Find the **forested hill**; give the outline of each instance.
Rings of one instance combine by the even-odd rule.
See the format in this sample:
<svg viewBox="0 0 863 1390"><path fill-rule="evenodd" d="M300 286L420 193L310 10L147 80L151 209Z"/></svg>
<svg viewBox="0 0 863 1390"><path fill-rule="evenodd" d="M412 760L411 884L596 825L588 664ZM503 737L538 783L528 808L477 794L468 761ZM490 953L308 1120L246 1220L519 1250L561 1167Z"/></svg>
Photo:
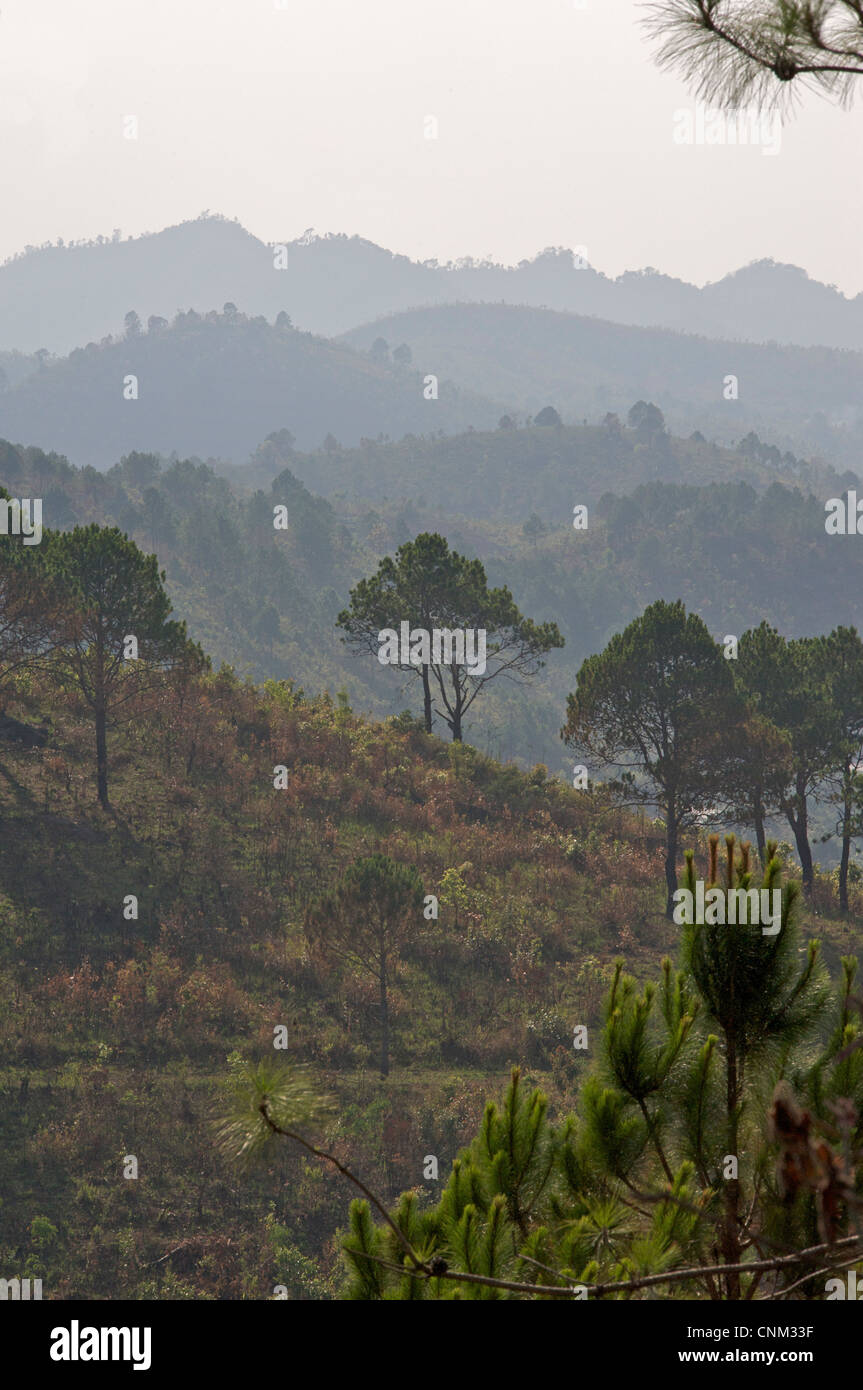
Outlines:
<svg viewBox="0 0 863 1390"><path fill-rule="evenodd" d="M600 420L605 412L624 412L639 397L657 404L678 434L699 431L726 444L751 430L768 435L781 447L798 452L818 451L841 467L854 467L863 450L863 352L722 341L654 328L633 327L553 310L487 303L449 305L408 311L373 321L344 335L343 341L363 351L379 338L391 346L407 343L416 362L435 363L440 374L473 391L510 402L518 411L534 413L551 401L565 420Z"/></svg>
<svg viewBox="0 0 863 1390"><path fill-rule="evenodd" d="M492 584L508 586L524 614L558 624L566 642L528 687L496 681L472 710L466 736L486 751L566 772L570 766L559 736L565 702L580 664L655 599L671 593L704 618L714 635L737 634L766 618L790 636L830 631L837 623L863 626L863 554L849 541L825 535L824 499L843 489L835 475L818 480L818 493L792 482L808 466L750 438L732 452L662 434L639 441L639 430L559 430L553 426L465 435L452 450L446 440L302 456L280 435L259 448L245 488L233 487L197 459L171 461L134 453L105 473L71 467L62 457L0 445L0 480L14 496L42 496L45 526L62 529L92 521L120 526L147 552L156 551L176 610L212 657L256 678L292 679L309 693L345 691L353 708L381 715L417 708L415 694L400 675L348 652L334 624L354 584L372 573L381 558L425 530L439 531L459 553L482 558ZM315 491L361 469L371 498L317 497ZM588 530L573 529L573 498L590 504ZM703 484L661 481L655 471L673 467L672 478L704 477ZM273 529L273 507L288 508L288 530Z"/></svg>
<svg viewBox="0 0 863 1390"><path fill-rule="evenodd" d="M106 468L124 453L136 450L244 460L265 434L288 427L301 447L312 448L333 432L347 444L368 436L489 428L499 419L503 407L460 391L440 376L435 400L426 398L422 373L377 361L341 345L294 330L284 316L273 325L262 318L250 318L227 304L221 312L179 314L172 323L152 323L146 332L134 319L124 337L76 348L66 358L46 360L0 394L0 436L63 451L73 462Z"/></svg>
<svg viewBox="0 0 863 1390"><path fill-rule="evenodd" d="M841 470L856 469L863 447L863 352L731 343L662 330L631 327L549 310L493 304L461 304L411 311L366 325L335 341L295 329L284 310L271 322L226 303L218 311L178 313L172 322L152 315L145 324L130 310L121 335L75 347L68 356L0 354L0 436L63 451L73 462L107 468L127 451L174 452L242 464L265 435L287 429L301 451L331 445L489 431L502 420L523 424L552 407L566 425L622 416L639 400L655 404L680 436L697 431L729 447L752 431L771 440L781 452L820 456ZM654 476L678 476L658 459Z"/></svg>
<svg viewBox="0 0 863 1390"><path fill-rule="evenodd" d="M685 440L670 433L656 408L642 401L622 417L610 414L601 425L534 424L517 427L512 417L505 416L497 429L436 438L411 436L399 441L365 439L359 447L347 448L330 438L326 446L306 453L295 449L286 435L268 438L244 467L216 467L240 491L267 485L281 467L288 467L313 493L353 503L414 505L467 519L521 522L534 513L551 525L570 524L576 503L595 504L605 492L627 492L649 482L692 483L742 481L761 491L775 481L830 496L843 487L856 485L856 471L839 473L831 466L797 456L750 432L728 449L708 441L697 431ZM540 411L536 420L556 417Z"/></svg>
<svg viewBox="0 0 863 1390"><path fill-rule="evenodd" d="M591 267L591 248L548 248L512 267L466 258L451 263L417 262L357 236L278 233L267 242L222 216L204 216L146 235L125 238L118 228L92 241L31 247L0 267L0 348L66 353L76 346L117 331L127 311L172 318L180 310L208 311L228 300L270 319L285 308L302 329L326 335L339 334L367 321L421 305L479 301L550 307L625 324L662 327L714 337L863 349L863 294L850 299L795 266L760 260L701 288L651 268L630 270L614 279Z"/></svg>

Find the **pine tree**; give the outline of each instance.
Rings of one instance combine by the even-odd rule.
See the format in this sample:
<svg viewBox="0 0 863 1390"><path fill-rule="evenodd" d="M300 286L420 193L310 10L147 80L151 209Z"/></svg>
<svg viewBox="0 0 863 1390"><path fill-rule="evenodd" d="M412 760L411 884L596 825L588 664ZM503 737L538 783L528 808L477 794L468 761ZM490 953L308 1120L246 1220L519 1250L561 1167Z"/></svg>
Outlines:
<svg viewBox="0 0 863 1390"><path fill-rule="evenodd" d="M790 774L786 785L777 787L779 794L776 800L793 833L801 866L803 887L810 893L815 879L809 827L809 811L812 794L841 757L840 738L830 684L832 646L829 638L805 638L788 641L764 621L758 627L742 634L735 674L737 685L749 707L788 742L788 762L778 751L769 771L774 784L786 765Z"/></svg>
<svg viewBox="0 0 863 1390"><path fill-rule="evenodd" d="M402 621L417 631L472 629L483 634L488 644L488 662L472 667L440 654L437 659L399 650L397 669L421 679L426 732L431 732L435 707L449 728L454 741L462 742L464 721L478 695L499 676L522 683L542 669L547 652L564 646L564 640L554 622L537 623L521 614L507 587L489 589L483 564L450 550L445 538L435 533L425 533L399 547L394 557L385 557L372 577L361 580L351 592L349 606L338 615L337 625L345 634L343 640L356 651L379 654L382 631L396 629Z"/></svg>
<svg viewBox="0 0 863 1390"><path fill-rule="evenodd" d="M185 624L170 619L171 605L155 555L146 556L120 529L92 525L46 536L46 562L52 576L63 591L70 613L52 668L58 681L76 685L94 714L97 788L100 805L108 809L108 761L107 732L110 721L117 722L132 701L161 688L165 671L186 664L196 667L205 664L201 650L187 640ZM135 659L130 658L129 639L135 639Z"/></svg>
<svg viewBox="0 0 863 1390"><path fill-rule="evenodd" d="M380 1071L383 1078L389 1074L390 1050L389 990L398 962L400 946L419 926L423 901L422 884L415 870L378 853L355 861L347 870L334 891L320 897L306 912L305 930L310 942L327 953L332 953L373 976L379 987L380 1033Z"/></svg>
<svg viewBox="0 0 863 1390"><path fill-rule="evenodd" d="M716 1031L705 1040L704 1053L689 1076L687 1090L699 1117L709 1104L718 1114L716 1127L725 1140L724 1162L735 1160L722 1180L723 1210L719 1243L724 1261L732 1265L741 1262L744 1188L737 1172L740 1166L742 1129L747 1120L746 1084L757 1091L759 1065L766 1063L769 1078L770 1063L803 1041L826 1002L827 991L818 958L818 942L810 941L801 968L792 916L799 888L793 881L780 890L780 863L771 844L760 888L767 892L782 892L780 930L773 936L764 936L761 925L730 920L731 911L723 913L723 922L685 925L682 945L684 970L693 983L707 1024ZM737 853L733 836L727 836L725 862L720 876L717 836L711 836L708 887L722 886L728 899L729 890L749 891L752 885L748 844ZM710 1178L718 1157L708 1149L709 1133L691 1130L687 1146L703 1180ZM686 855L685 889L695 894L694 854ZM740 1274L727 1275L727 1296L740 1297Z"/></svg>
<svg viewBox="0 0 863 1390"><path fill-rule="evenodd" d="M731 732L739 723L740 705L728 664L700 616L686 611L682 602L667 603L660 600L647 607L622 633L614 635L603 651L586 659L578 671L576 691L567 697L567 720L561 735L569 746L603 770L616 769L621 775L609 785L621 803L658 806L666 825L666 912L670 918L677 881L678 849L681 831L711 812L724 791L722 774Z"/></svg>

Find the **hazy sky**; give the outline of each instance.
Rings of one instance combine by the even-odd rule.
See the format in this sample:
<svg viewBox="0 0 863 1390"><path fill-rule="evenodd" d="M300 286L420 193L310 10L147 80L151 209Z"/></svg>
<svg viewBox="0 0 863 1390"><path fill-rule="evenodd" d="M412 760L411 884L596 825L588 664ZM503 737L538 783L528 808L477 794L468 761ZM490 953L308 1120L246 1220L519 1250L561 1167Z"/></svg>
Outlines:
<svg viewBox="0 0 863 1390"><path fill-rule="evenodd" d="M292 238L307 230L355 233L416 258L478 255L512 263L549 245L586 246L591 263L610 274L649 265L701 284L758 257L790 261L851 294L863 290L860 239L863 185L858 168L862 117L810 96L783 128L778 155L750 145L674 143L686 127L676 112L695 105L682 83L656 69L635 0L3 0L0 9L0 258L42 241L155 230L207 210L235 217L265 241ZM137 117L138 140L124 138L124 120ZM438 139L424 138L429 115L438 121Z"/></svg>

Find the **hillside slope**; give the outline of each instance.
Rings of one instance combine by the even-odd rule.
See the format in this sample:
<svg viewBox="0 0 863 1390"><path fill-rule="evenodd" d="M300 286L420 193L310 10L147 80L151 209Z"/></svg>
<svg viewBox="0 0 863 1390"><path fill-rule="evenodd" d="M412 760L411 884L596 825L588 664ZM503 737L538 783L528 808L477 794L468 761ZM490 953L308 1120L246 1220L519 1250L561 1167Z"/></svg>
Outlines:
<svg viewBox="0 0 863 1390"><path fill-rule="evenodd" d="M74 350L68 357L49 361L0 395L0 433L4 437L62 451L75 462L106 468L123 454L136 450L244 460L265 434L287 428L305 449L318 444L332 431L346 443L357 443L363 437L490 427L500 417L501 407L458 391L441 378L438 399L425 400L422 375L378 364L350 348L228 310L221 313L179 315L172 325Z"/></svg>
<svg viewBox="0 0 863 1390"><path fill-rule="evenodd" d="M85 707L32 688L18 714L51 721L50 746L32 753L0 744L0 1178L4 1205L0 1261L45 1282L44 1298L261 1298L284 1282L293 1298L327 1296L337 1261L331 1240L347 1214L344 1187L289 1151L249 1175L231 1166L215 1145L213 1128L231 1071L244 1060L273 1057L274 1028L287 1026L291 1061L310 1064L339 1104L327 1141L388 1197L422 1180L423 1155L438 1154L441 1176L479 1118L488 1091L516 1060L545 1073L561 1103L584 1063L571 1050L571 1018L597 1019L607 960L625 943L634 964L647 966L665 935L652 844L642 828L587 797L399 726L366 724L325 700L302 702L284 685L256 691L225 672L202 680L111 738L112 813L93 805L91 731ZM385 1083L373 1074L378 1032L376 982L361 971L311 948L302 928L305 906L355 858L376 851L413 866L441 905L438 921L419 919L394 968L390 999L393 1071ZM289 789L274 791L271 768L277 760L289 768ZM610 881L625 865L626 905ZM139 1161L136 1181L123 1180L128 1155ZM123 917L128 893L139 901L136 920ZM608 898L597 911L598 883L608 884Z"/></svg>
<svg viewBox="0 0 863 1390"><path fill-rule="evenodd" d="M656 403L679 434L696 429L726 444L751 430L770 435L781 448L818 451L840 467L854 467L863 443L863 354L858 352L724 342L665 330L630 327L555 311L488 303L451 305L412 311L380 319L349 332L341 340L363 351L379 336L392 345L407 343L416 361L467 389L510 402L531 415L551 402L568 422L586 417L595 422L607 412L624 412L639 398ZM727 377L735 376L737 399L725 398Z"/></svg>
<svg viewBox="0 0 863 1390"><path fill-rule="evenodd" d="M623 952L635 974L653 975L658 955L676 948L676 931L664 920L659 828L610 809L601 792L575 792L536 769L528 775L425 735L403 720L370 725L327 699L303 701L284 683L257 689L222 671L168 695L111 736L112 809L103 813L95 803L90 711L70 693L59 699L36 681L20 692L17 715L50 725L46 748L0 747L0 1185L4 1196L0 1257L5 1267L44 1281L45 1299L268 1298L279 1283L298 1299L332 1295L348 1199L343 1183L288 1146L250 1173L233 1166L218 1149L213 1125L226 1106L226 1083L245 1063L273 1057L275 1029L287 1028L289 1060L308 1065L337 1102L324 1139L388 1201L407 1186L434 1200L441 1187L423 1174L427 1154L437 1156L441 1181L513 1062L549 1092L555 1113L570 1110L589 1057L572 1049L573 1023L599 1028L611 961ZM305 908L356 859L374 851L414 867L440 908L437 920L419 916L391 971L392 1072L385 1082L373 1074L378 1031L377 982L359 968L312 946L303 929ZM854 922L834 919L830 886L818 879L813 907L831 968L854 940ZM273 789L275 763L288 768L288 787Z"/></svg>
<svg viewBox="0 0 863 1390"><path fill-rule="evenodd" d="M365 440L355 449L330 445L307 453L286 448L278 438L267 441L244 467L218 468L238 491L268 484L280 465L288 467L312 492L330 499L378 507L381 503L417 506L469 521L522 522L534 513L550 525L570 525L575 503L595 504L606 492L625 493L650 482L693 483L743 481L760 490L775 482L804 486L829 496L842 486L855 485L856 473L839 474L829 466L799 458L753 436L737 437L734 448L722 448L697 433L685 440L661 428L626 428L618 417L599 425L506 427L437 438L407 437L400 441Z"/></svg>

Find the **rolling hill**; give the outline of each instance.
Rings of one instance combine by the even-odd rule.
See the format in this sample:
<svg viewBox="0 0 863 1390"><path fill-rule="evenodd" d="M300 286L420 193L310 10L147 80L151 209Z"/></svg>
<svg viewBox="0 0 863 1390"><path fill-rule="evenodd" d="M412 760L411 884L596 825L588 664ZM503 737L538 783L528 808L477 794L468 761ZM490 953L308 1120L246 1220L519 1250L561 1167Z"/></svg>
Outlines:
<svg viewBox="0 0 863 1390"><path fill-rule="evenodd" d="M490 427L499 418L501 407L459 391L441 379L438 400L426 400L420 374L379 364L346 346L231 311L200 316L193 312L178 316L171 325L73 350L68 357L44 362L0 396L0 435L62 452L75 462L105 468L131 450L244 460L265 434L287 428L305 449L318 444L333 430L345 443L358 443L362 437Z"/></svg>
<svg viewBox="0 0 863 1390"><path fill-rule="evenodd" d="M769 433L782 448L820 451L833 462L853 468L863 446L863 354L857 352L711 340L662 329L630 327L556 311L497 304L459 304L408 311L354 329L341 340L362 351L380 336L391 345L407 343L415 361L470 390L510 402L521 411L533 413L551 402L567 420L601 418L605 412L625 412L638 398L655 402L680 434L696 428L726 444L750 430ZM735 376L737 398L726 398L728 377Z"/></svg>

